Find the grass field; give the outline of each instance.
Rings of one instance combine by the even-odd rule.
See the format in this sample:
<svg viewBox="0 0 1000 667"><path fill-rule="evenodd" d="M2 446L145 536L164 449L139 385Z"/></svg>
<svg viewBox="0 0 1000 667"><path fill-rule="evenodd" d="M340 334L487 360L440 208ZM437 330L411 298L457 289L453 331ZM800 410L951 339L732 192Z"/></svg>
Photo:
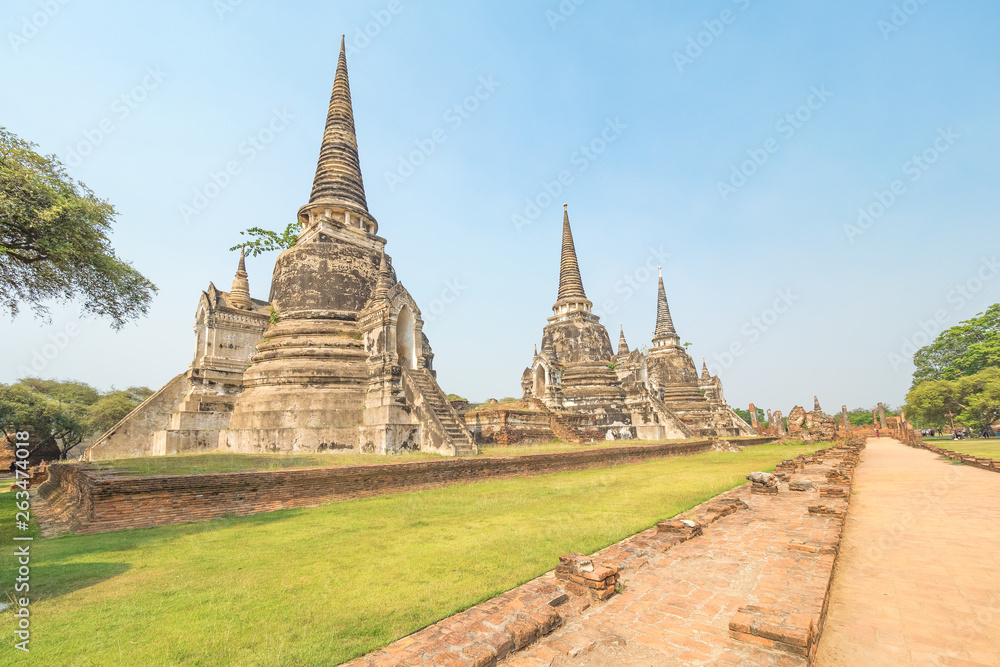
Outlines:
<svg viewBox="0 0 1000 667"><path fill-rule="evenodd" d="M120 469L124 475L173 475L229 472L323 466L379 464L431 460L446 460L450 458L435 454L418 452L387 457L375 454L310 454L296 455L270 454L233 454L213 453L120 459L100 461L97 465ZM601 448L656 444L648 441L604 441L583 445L557 441L520 446L482 446L480 456L510 456L539 453L549 453ZM683 442L667 440L661 442Z"/></svg>
<svg viewBox="0 0 1000 667"><path fill-rule="evenodd" d="M100 461L96 465L120 469L125 475L175 475L268 470L292 468L346 465L379 464L426 460L439 460L444 457L430 453L409 453L390 457L374 454L325 454L307 455L255 454L213 453L134 458Z"/></svg>
<svg viewBox="0 0 1000 667"><path fill-rule="evenodd" d="M321 466L379 464L414 461L439 460L447 458L431 453L412 453L388 457L375 454L306 454L298 455L276 454L232 454L211 452L202 454L145 457L99 461L97 465L120 469L124 475L174 475L265 470ZM575 444L559 441L513 446L480 446L480 456L513 456L529 454L548 453L677 442L685 440L642 441L634 440L602 441L586 444ZM734 442L739 442L740 438L730 438Z"/></svg>
<svg viewBox="0 0 1000 667"><path fill-rule="evenodd" d="M980 440L954 440L928 441L939 447L979 457L986 457L1000 460L1000 439L984 439Z"/></svg>
<svg viewBox="0 0 1000 667"><path fill-rule="evenodd" d="M463 485L213 521L94 535L70 536L32 543L31 583L32 613L31 663L42 665L332 665L386 644L417 629L513 587L554 567L560 553L596 551L741 483L746 472L772 469L780 460L816 450L819 446L763 445L735 453L710 452L631 465ZM0 543L12 545L13 493L0 494ZM9 596L15 566L8 546L0 550L1 583ZM4 664L16 664L9 646L0 655ZM8 628L13 620L10 611L2 614Z"/></svg>

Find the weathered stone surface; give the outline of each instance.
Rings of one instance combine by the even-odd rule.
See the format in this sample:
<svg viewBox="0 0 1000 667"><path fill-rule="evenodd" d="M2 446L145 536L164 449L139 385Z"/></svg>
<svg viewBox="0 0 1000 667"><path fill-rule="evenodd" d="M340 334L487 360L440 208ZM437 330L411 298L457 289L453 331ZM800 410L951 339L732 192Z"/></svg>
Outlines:
<svg viewBox="0 0 1000 667"><path fill-rule="evenodd" d="M596 600L605 600L614 595L619 579L619 567L613 564L606 564L602 562L596 562L591 558L578 553L564 555L559 557L559 563L555 571L555 577L563 582L563 588L569 594L578 596L587 595ZM553 619L557 619L561 624L561 617L553 610L555 616L549 615Z"/></svg>
<svg viewBox="0 0 1000 667"><path fill-rule="evenodd" d="M807 413L801 406L795 406L789 414L788 419L788 433L790 437L802 439L806 441L823 441L832 440L837 437L837 428L834 418L817 409ZM818 407L818 399L814 402Z"/></svg>
<svg viewBox="0 0 1000 667"><path fill-rule="evenodd" d="M713 450L717 451L734 453L743 451L741 447L726 440L718 440L713 445Z"/></svg>
<svg viewBox="0 0 1000 667"><path fill-rule="evenodd" d="M377 235L378 224L368 210L360 167L343 42L310 200L297 213L302 228L294 246L283 251L275 262L268 302L251 299L242 253L231 293L219 292L212 284L202 297L195 323L198 351L187 376L178 376L91 447L87 459L214 450L237 452L324 452L361 451L387 454L415 450L462 456L477 451L464 424L438 386L419 308L398 279L384 250L387 240Z"/></svg>
<svg viewBox="0 0 1000 667"><path fill-rule="evenodd" d="M769 487L775 487L779 484L777 478L773 474L757 471L759 472L752 472L746 475L746 479L754 483Z"/></svg>
<svg viewBox="0 0 1000 667"><path fill-rule="evenodd" d="M808 479L792 480L788 484L789 489L793 491L801 491L805 492L814 491L818 488Z"/></svg>
<svg viewBox="0 0 1000 667"><path fill-rule="evenodd" d="M540 399L550 409L585 415L593 426L604 429L604 438L624 438L659 439L684 437L752 435L754 430L734 413L725 402L721 384L717 376L711 376L705 364L699 378L693 361L684 349L673 326L661 277L659 283L657 320L652 349L646 354L629 348L621 329L617 354L613 352L607 331L594 314L584 292L567 211L564 211L559 295L543 333L541 349L536 351L531 364L521 376L524 399Z"/></svg>

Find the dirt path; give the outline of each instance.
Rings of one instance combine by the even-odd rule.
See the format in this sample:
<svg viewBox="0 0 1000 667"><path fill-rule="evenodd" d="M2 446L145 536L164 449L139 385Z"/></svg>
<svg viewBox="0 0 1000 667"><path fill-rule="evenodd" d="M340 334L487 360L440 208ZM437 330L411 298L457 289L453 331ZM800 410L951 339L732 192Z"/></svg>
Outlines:
<svg viewBox="0 0 1000 667"><path fill-rule="evenodd" d="M888 438L870 439L855 474L854 489L834 578L829 610L816 664L822 667L869 665L1000 665L1000 474L950 463L925 450L910 448Z"/></svg>

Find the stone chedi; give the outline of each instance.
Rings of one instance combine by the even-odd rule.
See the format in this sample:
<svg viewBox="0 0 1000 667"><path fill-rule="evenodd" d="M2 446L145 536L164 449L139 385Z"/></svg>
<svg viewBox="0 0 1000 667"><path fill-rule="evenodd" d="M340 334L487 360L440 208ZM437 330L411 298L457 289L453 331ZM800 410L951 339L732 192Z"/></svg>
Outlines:
<svg viewBox="0 0 1000 667"><path fill-rule="evenodd" d="M544 328L541 347L521 377L525 400L538 399L550 410L586 416L585 425L605 429L608 437L636 437L644 439L752 435L753 431L725 402L720 379L708 373L707 367L698 375L693 361L681 344L671 318L661 275L659 282L657 317L651 348L646 354L630 349L621 329L617 352L612 349L608 333L591 309L592 304L585 296L568 214L564 209L559 289L552 316Z"/></svg>
<svg viewBox="0 0 1000 667"><path fill-rule="evenodd" d="M358 451L380 453L420 450L452 455L475 453L474 443L437 382L419 308L397 277L374 216L368 211L360 165L343 39L310 200L297 211L302 230L294 246L282 252L275 263L269 300L251 300L242 258L231 293L219 293L211 286L198 310L228 316L234 307L245 320L245 335L225 349L225 358L218 358L208 340L217 338L221 321L196 324L200 344L204 335L207 353L197 357L187 378L158 400L144 403L87 451L91 460L118 455L164 454L187 451L274 452ZM195 439L182 435L167 449L155 445L167 409L171 420L179 404L187 405L198 392L188 387L196 380L204 385L201 391L226 398L213 402L200 397L197 410L214 428L214 437Z"/></svg>
<svg viewBox="0 0 1000 667"><path fill-rule="evenodd" d="M595 426L624 426L630 424L630 416L625 406L624 393L614 369L613 360L615 356L607 330L592 311L592 303L586 296L581 277L568 215L568 207L564 207L559 285L557 299L552 307L553 313L543 331L541 348L534 356L531 367L525 371L521 381L526 398L539 398L549 409L563 409L591 414Z"/></svg>

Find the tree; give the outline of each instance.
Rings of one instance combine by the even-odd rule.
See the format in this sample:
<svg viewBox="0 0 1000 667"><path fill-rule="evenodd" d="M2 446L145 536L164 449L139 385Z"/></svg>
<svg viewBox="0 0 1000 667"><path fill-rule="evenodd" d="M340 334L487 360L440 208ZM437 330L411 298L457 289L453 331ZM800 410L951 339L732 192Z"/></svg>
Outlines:
<svg viewBox="0 0 1000 667"><path fill-rule="evenodd" d="M102 393L85 383L26 378L13 385L0 385L0 426L6 435L11 436L18 430L26 430L32 434L35 447L47 448L54 445L62 458L88 436L101 434L113 426L153 392L145 387L133 387L126 390Z"/></svg>
<svg viewBox="0 0 1000 667"><path fill-rule="evenodd" d="M956 415L962 410L955 382L947 380L929 380L920 383L909 391L906 397L906 412L909 420L924 427L941 428L949 424L950 420L949 413Z"/></svg>
<svg viewBox="0 0 1000 667"><path fill-rule="evenodd" d="M60 458L65 458L68 451L82 442L86 434L83 405L63 403L34 390L28 385L20 383L10 386L0 385L0 422L6 435L11 439L15 431L28 431L32 437L32 442L36 443L32 449L46 449L53 445L58 449Z"/></svg>
<svg viewBox="0 0 1000 667"><path fill-rule="evenodd" d="M738 415L748 424L752 424L751 414L749 409L733 408L734 412ZM762 424L766 424L765 411L761 408L756 408L758 422Z"/></svg>
<svg viewBox="0 0 1000 667"><path fill-rule="evenodd" d="M972 426L979 430L989 427L993 423L1000 419L1000 368L990 367L970 376L962 378L955 382L962 403L963 410L958 417L961 423Z"/></svg>
<svg viewBox="0 0 1000 667"><path fill-rule="evenodd" d="M1000 419L1000 368L988 367L972 375L952 380L934 380L922 382L908 392L906 406L908 417L921 426L939 428L950 424L950 414L954 415L955 423L982 429Z"/></svg>
<svg viewBox="0 0 1000 667"><path fill-rule="evenodd" d="M19 384L24 385L32 391L53 400L63 403L84 406L90 406L99 399L100 393L94 388L88 384L70 381L65 382L52 380L44 380L36 378L23 378Z"/></svg>
<svg viewBox="0 0 1000 667"><path fill-rule="evenodd" d="M873 425L873 419L872 412L875 411L877 415L877 405L870 408L859 407L848 411L848 417L851 426L858 426ZM887 417L894 416L898 416L899 410L887 404L883 404L883 409Z"/></svg>
<svg viewBox="0 0 1000 667"><path fill-rule="evenodd" d="M69 177L60 161L54 155L42 156L33 150L34 145L0 127L0 304L16 316L21 305L28 305L37 317L48 318L48 303L82 300L84 313L110 318L113 327L118 330L129 321L146 314L157 287L125 261L116 256L108 237L117 213L111 204L98 198L89 188Z"/></svg>
<svg viewBox="0 0 1000 667"><path fill-rule="evenodd" d="M98 435L104 433L113 427L132 411L136 406L154 393L147 387L133 387L126 390L109 392L90 405L87 411L86 422L88 435Z"/></svg>
<svg viewBox="0 0 1000 667"><path fill-rule="evenodd" d="M994 304L982 313L942 332L933 342L917 351L914 356L915 369L911 389L927 380L953 380L974 374L986 368L1000 366L1000 304Z"/></svg>
<svg viewBox="0 0 1000 667"><path fill-rule="evenodd" d="M255 256L273 250L282 250L290 248L295 245L301 229L300 223L294 222L288 224L283 232L277 232L257 227L252 227L239 233L243 236L247 236L254 239L234 246L229 250L233 251L238 250L242 247L246 255Z"/></svg>

